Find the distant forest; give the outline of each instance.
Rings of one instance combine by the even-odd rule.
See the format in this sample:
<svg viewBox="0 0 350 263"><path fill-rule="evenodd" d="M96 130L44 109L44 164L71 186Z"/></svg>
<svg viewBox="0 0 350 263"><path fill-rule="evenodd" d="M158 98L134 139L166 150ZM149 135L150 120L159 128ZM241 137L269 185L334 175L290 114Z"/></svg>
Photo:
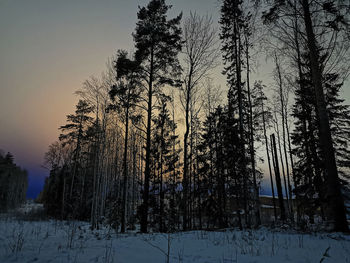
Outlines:
<svg viewBox="0 0 350 263"><path fill-rule="evenodd" d="M23 170L18 166L14 162L14 156L10 153L4 154L0 149L0 212L5 212L11 209L16 208L24 203L26 199L26 193L28 185L28 178L27 171Z"/></svg>
<svg viewBox="0 0 350 263"><path fill-rule="evenodd" d="M220 19L217 28L210 14L202 16L193 11L187 18L180 14L172 18L167 17L170 7L165 0L151 0L145 7L139 7L136 26L133 34L134 52L119 50L111 57L102 76L88 78L76 92L79 97L75 112L67 116L67 122L61 126L59 139L50 145L45 156L45 165L51 170L39 197L49 215L55 218L90 221L92 230L107 223L122 233L139 225L142 233L150 231L169 232L196 229L211 229L231 227L249 228L268 223L276 225L286 224L301 229L308 229L313 226L332 231L348 231L346 204L349 200L350 154L350 108L341 97L350 69L349 63L350 31L349 21L350 5L344 0L278 0L272 1L220 0ZM260 186L264 173L271 185L272 204L261 204ZM269 85L256 77L264 57L273 65ZM227 80L226 88L218 86L214 72L221 68ZM269 218L261 216L265 208L273 212Z"/></svg>

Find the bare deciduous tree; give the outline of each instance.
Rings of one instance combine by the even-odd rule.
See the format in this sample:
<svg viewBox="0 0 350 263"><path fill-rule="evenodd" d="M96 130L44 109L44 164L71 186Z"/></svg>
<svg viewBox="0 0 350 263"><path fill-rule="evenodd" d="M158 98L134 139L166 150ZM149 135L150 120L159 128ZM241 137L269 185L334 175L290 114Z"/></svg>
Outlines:
<svg viewBox="0 0 350 263"><path fill-rule="evenodd" d="M212 25L212 18L207 15L205 16L200 16L195 13L190 13L190 15L185 21L183 26L184 44L184 76L183 78L184 84L181 90L182 102L185 114L184 154L184 160L183 183L184 190L183 194L184 206L184 213L183 228L187 230L188 216L187 212L188 208L187 202L188 188L188 171L189 167L188 162L188 141L190 130L190 108L193 103L194 94L198 92L198 86L205 76L209 74L210 70L216 67L218 54L216 29Z"/></svg>

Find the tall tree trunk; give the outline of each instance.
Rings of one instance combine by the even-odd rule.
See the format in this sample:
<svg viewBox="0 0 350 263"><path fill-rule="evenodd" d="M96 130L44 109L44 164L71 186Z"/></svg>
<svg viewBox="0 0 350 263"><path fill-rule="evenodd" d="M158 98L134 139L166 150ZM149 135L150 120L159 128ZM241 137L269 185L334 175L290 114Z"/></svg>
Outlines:
<svg viewBox="0 0 350 263"><path fill-rule="evenodd" d="M100 172L101 176L100 193L100 204L99 215L100 217L104 215L105 204L106 196L105 192L105 188L107 181L107 171L106 150L106 134L107 118L105 112L102 119L101 142L101 144L102 148L100 156Z"/></svg>
<svg viewBox="0 0 350 263"><path fill-rule="evenodd" d="M312 23L309 5L309 0L302 0L302 4L303 8L305 25L307 37L307 44L309 51L312 79L315 90L317 109L319 118L320 140L325 165L326 193L326 199L327 205L325 213L330 224L334 223L333 230L348 232L349 230L346 218L346 212L338 175L336 164L335 156L331 134L324 93L322 85L322 74L317 49L316 41Z"/></svg>
<svg viewBox="0 0 350 263"><path fill-rule="evenodd" d="M192 121L193 117L193 112L191 107L190 114L190 133L189 138L190 136L190 140L189 147L190 145L188 160L189 160L188 167L189 172L188 175L188 228L191 229L192 229L192 214L193 198L192 193L193 195L193 188L192 190L193 184L192 180L193 178L192 162L193 144L193 125Z"/></svg>
<svg viewBox="0 0 350 263"><path fill-rule="evenodd" d="M271 163L269 151L267 134L266 131L266 125L265 114L264 105L262 101L262 111L263 125L263 129L265 141L266 151L268 163L270 179L272 193L274 212L274 217L276 222L277 218L277 215L275 197L275 193L273 180L272 176Z"/></svg>
<svg viewBox="0 0 350 263"><path fill-rule="evenodd" d="M299 80L299 84L300 90L304 90L303 82L304 84L304 76L302 70L301 54L299 40L298 34L299 30L298 21L296 0L295 0L294 5L295 22L294 35L297 57L297 63ZM296 190L297 217L297 223L300 223L301 219L301 215L300 210L301 205L299 202L298 193ZM310 151L307 143L305 143L306 148L306 152L307 164L311 167L312 162L310 156ZM304 136L305 142L307 141L307 130L306 121L304 117L303 122L303 129L302 131ZM290 142L290 138L288 136L289 142L290 155L292 166L293 164L292 155ZM293 172L294 185L295 189L298 187L295 176L295 173ZM302 106L303 110L304 112L305 110L305 106ZM310 172L313 169L309 169ZM293 165L292 168L294 170Z"/></svg>
<svg viewBox="0 0 350 263"><path fill-rule="evenodd" d="M176 186L177 182L176 177L176 163L174 163L173 166L172 177L173 177L171 193L172 197L172 201L171 214L172 226L175 228L172 230L175 230L176 220L176 201L175 203L176 197ZM176 129L174 124L173 128L173 145L172 149L173 157L175 157L176 151ZM174 97L172 100L173 104L172 113L172 119L173 123L175 123L175 116Z"/></svg>
<svg viewBox="0 0 350 263"><path fill-rule="evenodd" d="M247 81L246 79L248 94L249 116L249 126L250 144L249 142L250 150L251 162L253 179L254 195L254 202L255 218L256 222L255 223L257 227L261 224L260 211L259 189L257 183L256 176L255 159L254 138L253 116L251 97L250 82L250 73L249 52L249 41L247 36L245 33L246 49L246 53Z"/></svg>
<svg viewBox="0 0 350 263"><path fill-rule="evenodd" d="M148 223L148 217L149 197L150 175L150 162L151 140L151 130L152 108L153 84L153 77L154 71L153 73L154 63L154 46L151 46L150 63L150 70L148 86L148 99L147 122L146 145L145 173L143 193L143 202L141 210L141 221L140 219L141 231L143 233L147 233Z"/></svg>
<svg viewBox="0 0 350 263"><path fill-rule="evenodd" d="M288 196L287 183L284 166L282 150L281 143L280 135L279 130L277 119L277 115L276 117L276 128L278 144L279 154L280 159L281 163L281 167L283 178L285 194L287 202L287 210L289 213L289 200ZM278 153L276 151L276 153L278 157Z"/></svg>
<svg viewBox="0 0 350 263"><path fill-rule="evenodd" d="M161 140L160 159L160 164L159 162L160 168L160 184L159 188L160 202L160 218L159 222L160 228L160 232L164 232L164 201L163 182L163 161L164 163L163 156L163 150L165 146L164 143L164 129L165 121L163 118L162 122L161 133Z"/></svg>
<svg viewBox="0 0 350 263"><path fill-rule="evenodd" d="M196 140L196 170L198 174L197 183L197 191L196 189L197 197L197 209L199 225L199 229L202 229L202 214L201 197L201 182L199 172L199 168L198 147L198 143L199 137L197 133ZM225 203L226 205L226 200Z"/></svg>
<svg viewBox="0 0 350 263"><path fill-rule="evenodd" d="M287 154L286 143L286 137L285 118L286 120L285 114L287 114L285 111L285 107L286 107L283 94L283 85L281 71L280 67L276 53L275 54L275 60L279 83L279 92L281 107L281 112L282 124L282 131L283 147L285 160L286 168L287 179L288 189L288 193L286 190L287 201L288 199L289 212L292 219L293 217L293 211L291 203L292 201L292 191L290 182L288 158Z"/></svg>
<svg viewBox="0 0 350 263"><path fill-rule="evenodd" d="M128 175L128 166L127 162L128 142L129 121L129 105L126 106L125 119L125 129L124 148L123 169L123 195L122 206L121 227L121 233L125 233L126 217L127 203Z"/></svg>
<svg viewBox="0 0 350 263"><path fill-rule="evenodd" d="M77 164L80 152L81 141L82 133L82 127L83 117L80 118L78 133L77 142L77 144L75 149L74 158L74 162L72 178L71 184L70 186L69 199L71 199L73 192L73 187L76 174L77 168Z"/></svg>
<svg viewBox="0 0 350 263"><path fill-rule="evenodd" d="M65 199L66 183L66 175L65 170L64 168L62 174L63 178L63 182L62 197L61 215L61 219L63 220L65 216Z"/></svg>
<svg viewBox="0 0 350 263"><path fill-rule="evenodd" d="M134 135L133 152L133 172L132 189L132 211L135 211L136 209L136 190L137 164L137 145L136 138L137 140L137 136L134 131ZM134 221L133 219L133 223L132 227L134 228Z"/></svg>
<svg viewBox="0 0 350 263"><path fill-rule="evenodd" d="M238 22L238 1L235 1L234 6L234 12L235 16L234 23L234 32L235 52L236 86L238 98L239 123L240 146L240 150L242 159L239 163L240 167L240 172L243 177L243 203L245 212L244 214L245 218L245 222L249 228L250 222L248 212L248 176L246 167L245 146L244 124L243 103L243 90L241 78L242 71L241 68L242 61L241 60L241 39L239 27Z"/></svg>
<svg viewBox="0 0 350 263"><path fill-rule="evenodd" d="M192 65L191 65L188 77L189 77L186 89L187 89L186 96L185 101L186 99L185 114L185 124L184 145L184 159L183 180L183 230L187 230L188 228L188 166L189 168L188 161L188 140L190 129L189 117L190 105L190 96L192 81L193 70Z"/></svg>
<svg viewBox="0 0 350 263"><path fill-rule="evenodd" d="M272 134L271 137L271 143L272 155L274 159L275 169L275 175L277 190L278 194L279 204L281 219L283 221L285 221L286 217L285 213L284 200L282 190L281 180L280 176L280 172L278 162L278 156L275 138L275 134Z"/></svg>

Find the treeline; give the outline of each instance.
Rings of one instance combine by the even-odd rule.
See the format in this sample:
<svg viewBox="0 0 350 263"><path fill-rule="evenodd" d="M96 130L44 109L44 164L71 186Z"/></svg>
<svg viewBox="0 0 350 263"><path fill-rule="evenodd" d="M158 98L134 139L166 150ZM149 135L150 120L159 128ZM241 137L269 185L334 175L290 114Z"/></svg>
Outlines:
<svg viewBox="0 0 350 263"><path fill-rule="evenodd" d="M274 214L272 221L293 224L304 227L315 222L323 222L331 230L347 231L345 199L350 195L348 185L350 161L349 143L350 137L350 109L339 94L348 75L349 41L348 6L341 1L277 1L270 3L255 1L221 0L220 35L211 18L193 13L183 19L181 14L169 20L166 14L170 8L163 0L151 0L148 5L139 9L134 37L135 51L132 55L121 49L108 65L107 70L100 78L91 77L76 93L80 96L75 113L67 116L67 124L60 127L61 133L59 140L50 146L45 158L51 170L42 194L43 202L50 215L64 219L71 218L91 221L93 229L106 222L123 232L139 223L143 233L151 229L162 232L207 228L222 228L230 226L255 227L261 224L260 184L263 177L262 162L266 159L273 194ZM264 54L274 67L272 82L268 88L254 73ZM221 89L215 83L214 69L220 65L220 53L224 63L223 73L227 79L227 104L222 104Z"/></svg>
<svg viewBox="0 0 350 263"><path fill-rule="evenodd" d="M6 212L9 208L10 209L16 208L25 202L26 198L26 193L28 185L28 180L27 171L23 170L18 166L14 163L14 159L11 153L3 154L0 150L0 211Z"/></svg>

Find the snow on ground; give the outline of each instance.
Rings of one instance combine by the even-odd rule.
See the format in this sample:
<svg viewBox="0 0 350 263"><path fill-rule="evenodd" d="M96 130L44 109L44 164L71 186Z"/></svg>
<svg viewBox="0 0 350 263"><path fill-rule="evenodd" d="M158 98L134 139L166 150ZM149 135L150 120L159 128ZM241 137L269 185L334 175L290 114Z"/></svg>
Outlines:
<svg viewBox="0 0 350 263"><path fill-rule="evenodd" d="M34 200L27 200L27 201L24 205L13 211L14 212L18 212L16 213L23 214L32 213L36 211L42 210L44 209L42 204L36 203L35 204Z"/></svg>
<svg viewBox="0 0 350 263"><path fill-rule="evenodd" d="M168 235L164 234L118 234L107 228L97 231L90 231L88 223L76 222L44 221L40 222L1 220L0 225L0 262L125 262L129 263L140 262L161 263L166 262L168 251L168 238L170 242L170 262L216 262L220 263L241 262L319 262L324 257L324 262L350 262L350 237L340 234L306 234L279 232L274 232L264 229L249 231L241 231L235 230L223 232L192 231Z"/></svg>
<svg viewBox="0 0 350 263"><path fill-rule="evenodd" d="M151 263L165 263L169 254L169 262L216 263L267 262L271 263L296 262L324 262L350 263L350 237L339 233L303 234L286 230L274 231L264 228L250 231L228 230L223 232L205 231L195 231L170 234L138 234L134 233L122 234L117 234L114 230L107 228L91 231L88 224L84 222L40 221L28 221L18 220L11 217L1 217L0 222L0 262L81 262L132 263L136 262Z"/></svg>

